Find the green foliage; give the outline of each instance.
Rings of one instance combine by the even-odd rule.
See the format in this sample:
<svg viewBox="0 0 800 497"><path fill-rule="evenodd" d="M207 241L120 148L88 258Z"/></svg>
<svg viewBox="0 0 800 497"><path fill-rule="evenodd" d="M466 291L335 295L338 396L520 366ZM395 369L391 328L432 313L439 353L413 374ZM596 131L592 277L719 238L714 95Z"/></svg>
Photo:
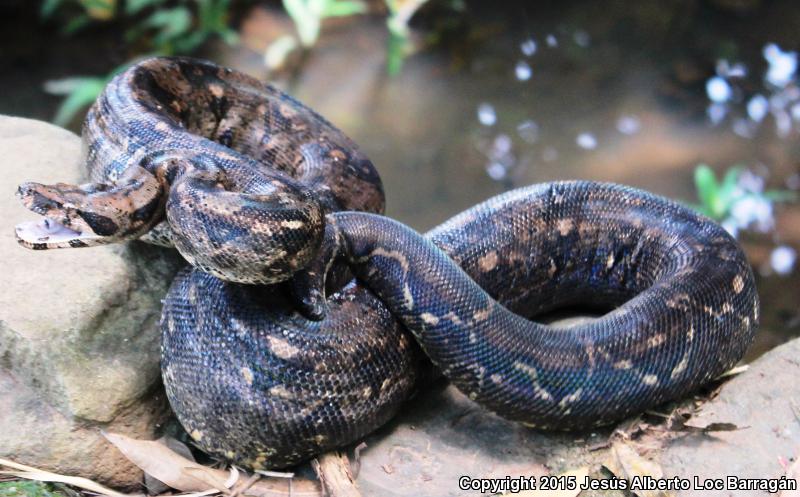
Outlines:
<svg viewBox="0 0 800 497"><path fill-rule="evenodd" d="M58 9L67 4L78 4L82 9L81 13L68 19L62 29L64 34L71 34L95 21L106 21L116 18L122 18L132 25L125 33L126 41L136 46L146 47L142 55L165 55L190 54L212 37L218 36L228 44L238 43L238 34L227 24L232 0L182 0L178 1L158 0L127 0L124 4L124 9L117 9L118 0L44 0L41 9L42 18L51 18ZM67 78L45 83L45 89L48 93L65 96L54 119L55 124L66 125L86 106L94 101L111 78L127 66L127 64L105 76Z"/></svg>
<svg viewBox="0 0 800 497"><path fill-rule="evenodd" d="M399 74L405 59L409 51L410 41L410 31L408 26L408 22L411 16L404 13L405 12L401 7L400 0L386 0L386 4L389 11L389 15L386 21L390 36L389 37L387 51L387 71L389 75L394 75ZM420 6L425 0L419 2Z"/></svg>
<svg viewBox="0 0 800 497"><path fill-rule="evenodd" d="M49 81L45 83L45 91L54 95L61 95L65 97L60 104L53 122L58 125L65 126L70 123L75 115L81 110L92 103L100 93L108 81L107 77L72 77L59 80Z"/></svg>
<svg viewBox="0 0 800 497"><path fill-rule="evenodd" d="M322 21L327 18L349 16L367 12L367 5L361 0L283 0L284 7L295 25L300 47L307 50L315 45L319 37ZM391 76L399 73L405 58L411 51L410 34L408 23L413 14L429 0L385 0L389 14L387 18L387 26L389 33L387 52L387 71ZM298 43L281 36L265 52L265 63L271 68L280 66L290 53L298 47Z"/></svg>
<svg viewBox="0 0 800 497"><path fill-rule="evenodd" d="M62 28L61 30L63 34L70 35L89 25L93 21L106 21L114 17L116 9L116 0L43 0L40 10L41 17L46 19L52 17L57 10L66 4L71 4L81 6L81 13L70 18Z"/></svg>
<svg viewBox="0 0 800 497"><path fill-rule="evenodd" d="M772 202L780 202L796 200L796 196L793 192L781 190L768 190L761 192L755 192L744 190L738 186L739 179L744 169L740 166L733 167L727 170L719 182L713 170L704 163L696 167L694 175L694 181L698 199L700 203L692 206L701 213L717 221L724 220L730 213L733 206L738 202L750 197L755 197Z"/></svg>
<svg viewBox="0 0 800 497"><path fill-rule="evenodd" d="M61 126L65 126L70 123L76 114L95 100L109 81L116 75L123 71L130 64L125 64L116 68L106 76L98 77L71 77L58 80L52 80L45 83L44 88L46 92L55 95L61 95L65 97L61 103L54 119L54 123Z"/></svg>
<svg viewBox="0 0 800 497"><path fill-rule="evenodd" d="M211 37L218 36L228 43L233 45L239 41L235 31L228 27L228 12L231 0L196 0L171 7L161 7L165 0L139 0L125 7L129 15L137 15L148 7L160 6L126 32L126 41L133 42L144 39L148 40L151 46L151 53L166 55L183 54L191 53Z"/></svg>
<svg viewBox="0 0 800 497"><path fill-rule="evenodd" d="M35 481L11 481L7 482L0 482L0 497L65 497L61 493L54 491L50 485Z"/></svg>
<svg viewBox="0 0 800 497"><path fill-rule="evenodd" d="M315 44L319 36L321 22L327 18L349 16L366 12L367 6L359 0L283 0L284 7L294 23L302 46L307 49Z"/></svg>

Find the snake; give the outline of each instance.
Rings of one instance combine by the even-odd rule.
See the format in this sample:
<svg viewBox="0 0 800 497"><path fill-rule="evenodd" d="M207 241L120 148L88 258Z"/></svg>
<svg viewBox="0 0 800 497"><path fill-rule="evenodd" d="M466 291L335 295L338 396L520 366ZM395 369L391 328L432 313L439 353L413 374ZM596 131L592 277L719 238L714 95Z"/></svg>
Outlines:
<svg viewBox="0 0 800 497"><path fill-rule="evenodd" d="M241 73L196 59L158 57L140 61L113 79L89 111L82 130L91 182L82 185L25 183L17 190L23 204L43 218L16 226L18 242L29 249L84 247L138 239L176 248L190 263L174 278L162 309L162 375L168 399L179 421L200 448L214 456L253 469L283 468L357 441L387 422L424 382L426 364L432 365L472 401L504 418L541 430L580 430L608 424L688 394L727 371L743 357L758 328L759 302L752 270L739 244L720 225L683 204L637 189L611 183L569 180L538 184L504 193L474 206L424 234L382 215L386 203L378 171L355 143L317 113L281 91ZM595 318L547 323L546 316L570 307L594 311Z"/></svg>

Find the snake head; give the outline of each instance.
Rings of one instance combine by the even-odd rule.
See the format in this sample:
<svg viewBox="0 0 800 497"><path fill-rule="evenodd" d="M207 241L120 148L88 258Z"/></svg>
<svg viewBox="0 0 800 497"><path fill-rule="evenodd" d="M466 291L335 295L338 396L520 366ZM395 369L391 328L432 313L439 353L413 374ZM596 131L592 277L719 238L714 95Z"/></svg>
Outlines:
<svg viewBox="0 0 800 497"><path fill-rule="evenodd" d="M352 279L352 275L346 265L341 264L345 249L344 240L333 217L327 216L324 236L319 250L315 257L307 266L296 272L288 283L291 297L300 313L310 320L320 321L325 318L327 311L327 296L340 289L344 284Z"/></svg>
<svg viewBox="0 0 800 497"><path fill-rule="evenodd" d="M25 207L44 217L39 221L19 223L15 228L17 240L23 246L33 249L50 249L101 245L138 237L160 219L159 214L163 214L163 198L160 185L155 177L135 167L133 172L114 185L95 183L76 185L61 183L51 185L29 182L19 186L16 194Z"/></svg>
<svg viewBox="0 0 800 497"><path fill-rule="evenodd" d="M25 247L35 249L44 249L87 246L97 244L103 238L113 234L111 223L91 210L86 198L92 193L89 188L61 183L50 185L29 182L20 185L16 193L26 208L42 216L39 221L26 222L18 224L15 229L18 242Z"/></svg>

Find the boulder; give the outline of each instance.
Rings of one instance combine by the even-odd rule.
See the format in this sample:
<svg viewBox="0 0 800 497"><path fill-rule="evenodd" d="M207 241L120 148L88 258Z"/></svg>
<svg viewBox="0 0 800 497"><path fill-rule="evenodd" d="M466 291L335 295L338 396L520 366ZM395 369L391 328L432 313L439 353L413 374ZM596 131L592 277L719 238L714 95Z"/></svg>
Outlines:
<svg viewBox="0 0 800 497"><path fill-rule="evenodd" d="M159 352L159 330L160 302L182 261L176 253L137 242L95 248L34 251L23 248L15 242L14 224L36 218L13 196L18 184L29 179L40 182L85 182L80 139L72 133L44 122L1 116L0 121L0 193L0 210L0 258L3 262L3 290L0 294L0 417L0 456L59 472L89 477L117 486L131 486L141 480L141 473L120 457L109 457L113 448L100 436L99 429L115 431L147 439L169 412L160 385Z"/></svg>
<svg viewBox="0 0 800 497"><path fill-rule="evenodd" d="M728 379L711 399L683 399L680 403L660 407L657 411L668 412L677 405L683 411L689 406L700 404L688 423L692 428L675 427L671 430L663 423L628 420L621 423L616 434L613 427L578 433L557 433L536 431L505 420L481 408L454 388L442 382L430 387L409 402L394 420L366 440L367 448L361 451L358 483L364 496L378 495L392 497L420 495L443 497L470 494L458 488L461 476L480 478L530 477L583 469L594 478L607 478L612 475L603 466L615 467L616 458L624 458L631 466L657 468L663 477L706 480L736 476L743 478L779 478L787 472L779 461L793 462L800 454L800 423L797 410L800 406L800 339L796 339L767 353L752 363L747 371ZM672 493L680 497L716 495L746 496L771 495L766 492L750 490L711 491L691 489ZM611 497L627 495L619 491L586 491L580 494ZM712 424L734 429L730 431L703 431ZM625 450L614 451L621 444Z"/></svg>
<svg viewBox="0 0 800 497"><path fill-rule="evenodd" d="M665 476L687 478L697 475L701 480L725 479L729 476L752 479L763 478L777 479L787 473L780 461L790 464L800 456L800 381L800 339L795 339L774 349L755 361L746 372L733 378L724 385L714 399L703 405L699 413L692 418L692 425L701 427L717 423L727 423L737 426L736 430L676 438L662 450L661 461ZM770 495L764 491L733 489L724 494L731 496ZM679 494L685 496L707 496L710 491L693 489Z"/></svg>

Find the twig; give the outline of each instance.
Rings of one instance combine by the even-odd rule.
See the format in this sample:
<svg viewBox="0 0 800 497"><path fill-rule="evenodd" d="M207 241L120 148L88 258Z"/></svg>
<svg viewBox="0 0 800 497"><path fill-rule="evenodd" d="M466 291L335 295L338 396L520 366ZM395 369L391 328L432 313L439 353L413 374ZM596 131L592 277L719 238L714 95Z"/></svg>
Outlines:
<svg viewBox="0 0 800 497"><path fill-rule="evenodd" d="M327 497L361 497L361 494L356 485L350 467L347 456L337 451L327 453L312 461L312 465L322 485L323 490Z"/></svg>
<svg viewBox="0 0 800 497"><path fill-rule="evenodd" d="M261 474L255 473L249 477L243 484L235 486L235 487L228 497L236 497L241 494L242 494L256 483L261 477Z"/></svg>
<svg viewBox="0 0 800 497"><path fill-rule="evenodd" d="M351 467L352 472L353 476L353 479L357 479L360 472L361 466L361 451L368 447L365 442L361 442L358 446L355 447L354 452L354 461Z"/></svg>

